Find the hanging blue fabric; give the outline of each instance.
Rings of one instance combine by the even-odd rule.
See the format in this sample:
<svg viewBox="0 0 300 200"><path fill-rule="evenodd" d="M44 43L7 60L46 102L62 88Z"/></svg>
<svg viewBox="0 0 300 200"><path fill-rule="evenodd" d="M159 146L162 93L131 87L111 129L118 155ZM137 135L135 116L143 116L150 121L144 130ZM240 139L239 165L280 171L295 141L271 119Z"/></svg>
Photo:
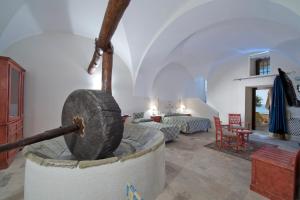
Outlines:
<svg viewBox="0 0 300 200"><path fill-rule="evenodd" d="M270 113L269 131L274 133L283 134L287 133L286 111L285 96L285 94L283 86L282 81L279 76L276 76L273 87L272 102Z"/></svg>

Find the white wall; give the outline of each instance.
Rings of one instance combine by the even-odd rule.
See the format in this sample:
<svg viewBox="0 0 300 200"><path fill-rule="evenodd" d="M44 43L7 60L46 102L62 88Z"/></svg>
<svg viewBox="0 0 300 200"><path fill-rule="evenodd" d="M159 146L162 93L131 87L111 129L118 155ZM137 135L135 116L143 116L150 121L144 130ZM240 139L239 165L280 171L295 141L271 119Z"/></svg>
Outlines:
<svg viewBox="0 0 300 200"><path fill-rule="evenodd" d="M154 82L152 93L154 97L152 102L157 104L157 96L159 99L159 103L158 107L159 111L164 113L171 112L180 112L189 113L195 116L199 116L208 118L212 119L214 115L218 115L219 114L204 102L206 99L205 85L205 81L202 77L194 78L185 67L179 64L175 63L170 63L164 68L159 72ZM180 107L182 103L185 107L184 111Z"/></svg>
<svg viewBox="0 0 300 200"><path fill-rule="evenodd" d="M228 118L228 113L242 113L242 119L244 122L245 112L245 96L246 87L267 86L272 86L275 77L260 78L243 80L241 81L235 81L232 79L247 77L249 77L249 57L245 55L245 56L240 57L223 64L217 67L208 78L208 104L215 108L219 112L222 121L227 122ZM300 74L300 65L299 65L278 52L270 52L271 62L271 66L272 70L271 74L278 74L277 68L281 67L285 72L296 71L299 76Z"/></svg>
<svg viewBox="0 0 300 200"><path fill-rule="evenodd" d="M25 128L24 132L26 137L42 131L60 126L61 113L63 104L66 98L73 90L80 89L101 89L101 71L98 71L96 75L91 76L85 71L91 59L94 48L94 41L89 39L68 34L53 34L45 34L29 38L16 43L7 49L3 54L12 58L26 69L25 80ZM133 85L129 70L122 60L118 56L114 56L113 81L113 94L120 106L123 114L131 113L134 111L145 110L148 105L148 100L144 98L138 98L132 96Z"/></svg>
<svg viewBox="0 0 300 200"><path fill-rule="evenodd" d="M73 90L80 89L101 89L101 68L92 76L88 75L86 69L91 59L94 48L94 41L80 36L76 36L69 34L61 34L49 33L31 37L16 43L4 51L3 55L11 57L13 59L26 69L25 80L25 104L24 135L29 136L42 131L60 126L61 111L66 98ZM166 105L170 102L175 106L174 113L179 105L179 100L184 100L188 98L199 99L193 106L185 106L198 110L194 112L191 109L189 112L205 117L206 113L211 113L210 107L203 103L200 99L205 99L204 84L204 80L200 78L195 80L184 67L177 64L172 64L163 69L156 79L153 89L153 96L160 99L160 111L167 112ZM122 111L122 114L131 114L134 112L146 111L146 117L153 114L150 109L151 101L151 97L137 97L133 95L133 81L129 70L125 63L115 54L114 61L112 86L113 95L117 101ZM142 82L136 84L144 84Z"/></svg>
<svg viewBox="0 0 300 200"><path fill-rule="evenodd" d="M192 116L194 116L208 118L212 121L214 116L218 116L219 115L218 111L217 111L201 100L197 98L188 98L183 101L183 103L186 107L185 109L186 111L184 112L192 114Z"/></svg>
<svg viewBox="0 0 300 200"><path fill-rule="evenodd" d="M185 67L180 65L176 63L170 63L164 68L160 71L155 79L153 86L153 90L152 92L153 96L157 96L163 100L180 100L180 99L193 97L194 98L199 97L197 98L205 99L204 84L204 79L199 78L195 80L193 76L187 71Z"/></svg>

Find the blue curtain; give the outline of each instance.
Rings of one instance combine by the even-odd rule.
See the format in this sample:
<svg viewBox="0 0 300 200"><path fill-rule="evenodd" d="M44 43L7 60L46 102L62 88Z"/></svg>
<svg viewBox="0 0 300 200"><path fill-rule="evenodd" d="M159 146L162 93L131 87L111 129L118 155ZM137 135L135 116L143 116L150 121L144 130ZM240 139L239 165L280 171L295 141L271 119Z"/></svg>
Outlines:
<svg viewBox="0 0 300 200"><path fill-rule="evenodd" d="M285 94L282 82L279 76L276 76L273 87L272 102L270 113L270 117L269 130L271 132L280 134L284 134L287 132L286 113Z"/></svg>

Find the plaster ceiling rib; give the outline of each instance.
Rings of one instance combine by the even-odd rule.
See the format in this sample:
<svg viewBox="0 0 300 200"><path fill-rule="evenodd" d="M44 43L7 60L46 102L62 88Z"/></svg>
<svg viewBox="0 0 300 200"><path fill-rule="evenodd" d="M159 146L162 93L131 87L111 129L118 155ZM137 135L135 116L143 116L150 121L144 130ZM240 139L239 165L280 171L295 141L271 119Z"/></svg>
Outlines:
<svg viewBox="0 0 300 200"><path fill-rule="evenodd" d="M299 29L299 15L296 15L289 10L277 4L276 5L267 0L263 1L259 0L243 2L233 0L227 0L222 2L218 1L212 2L191 9L187 12L173 20L169 20L173 23L165 26L157 36L153 39L145 52L135 78L135 83L137 83L139 79L145 81L149 86L154 79L155 75L146 78L149 80L145 80L145 76L142 75L150 71L145 69L149 67L150 63L152 67L152 72L158 72L159 70L154 69L153 66L160 67L165 64L163 61L167 54L175 48L177 44L201 28L215 24L223 20L239 19L242 15L245 18L251 18L259 20L269 19L271 21L282 23ZM136 94L141 93L142 97L148 93L140 90L137 84L135 84ZM190 25L189 21L195 20L196 18L199 19L194 27L188 26L190 28L184 27ZM228 9L226 10L223 9L225 4ZM173 41L170 42L170 38L171 34ZM215 15L207 14L209 13L216 13ZM282 13L279 17L278 13ZM177 28L178 32L174 32ZM150 62L150 57L153 61ZM205 19L206 21L200 20Z"/></svg>
<svg viewBox="0 0 300 200"><path fill-rule="evenodd" d="M91 39L92 44L96 36L97 38L99 23L100 25L104 14L106 1L92 0L88 4L84 3L80 0L54 0L50 1L32 0L27 0L19 4L19 8L7 22L0 37L0 52L2 52L13 44L21 40L38 35L52 33L76 35ZM129 68L132 72L131 55L126 34L122 20L112 40L116 47L116 52ZM5 8L6 6L0 7ZM10 2L5 3L9 4Z"/></svg>
<svg viewBox="0 0 300 200"><path fill-rule="evenodd" d="M128 8L127 16L123 19L125 29L127 34L128 41L130 45L130 47L132 58L133 71L135 73L143 53L149 43L154 35L169 18L172 14L176 10L186 4L189 0L181 1L183 0L171 0L155 1L143 0L139 0L133 2Z"/></svg>
<svg viewBox="0 0 300 200"><path fill-rule="evenodd" d="M287 40L298 38L300 34L300 30L297 30L292 27L267 20L262 20L258 21L254 19L238 19L222 23L213 27L206 33L203 31L197 34L183 45L182 46L184 54L182 54L182 58L178 58L184 60L187 55L194 55L194 52L189 51L195 46L199 47L199 51L195 51L200 54L206 51L204 54L210 54L205 56L198 55L195 59L191 59L195 62L188 62L189 60L182 63L192 63L186 67L196 76L200 75L208 77L211 70L215 70L217 66L239 55L246 57L254 53L258 53L266 50L274 50L275 46ZM216 42L214 46L210 47L206 43L207 40L207 36L211 36L211 40ZM219 39L223 37L227 39L225 42ZM231 30L235 30L235 34L231 33ZM209 55L214 55L210 60ZM201 67L196 67L201 63ZM218 51L214 54L216 48Z"/></svg>
<svg viewBox="0 0 300 200"><path fill-rule="evenodd" d="M30 10L27 4L24 4L15 14L11 19L3 31L0 38L0 52L2 52L10 46L15 43L26 38L36 35L40 34L43 32L30 11ZM26 26L23 25L26 24Z"/></svg>
<svg viewBox="0 0 300 200"><path fill-rule="evenodd" d="M3 31L8 24L12 18L16 13L22 7L24 3L24 0L15 0L13 1L9 0L4 1L6 2L2 2L2 6L0 8L0 38L1 36Z"/></svg>
<svg viewBox="0 0 300 200"><path fill-rule="evenodd" d="M156 40L174 21L186 13L190 10L200 5L201 5L214 0L199 0L197 1L193 0L195 1L186 1L188 2L184 5L186 6L181 7L173 13L170 17L156 32L146 47L139 62L137 70L135 71L134 78L134 83L136 80L136 78L139 70L142 64L143 60L146 56L149 51Z"/></svg>

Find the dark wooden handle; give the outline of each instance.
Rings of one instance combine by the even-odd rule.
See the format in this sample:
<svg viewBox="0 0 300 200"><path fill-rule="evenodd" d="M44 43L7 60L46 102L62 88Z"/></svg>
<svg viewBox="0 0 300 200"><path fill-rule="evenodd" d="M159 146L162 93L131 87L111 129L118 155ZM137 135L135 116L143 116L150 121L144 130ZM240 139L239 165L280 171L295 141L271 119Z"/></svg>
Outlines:
<svg viewBox="0 0 300 200"><path fill-rule="evenodd" d="M52 139L57 137L60 136L64 135L80 130L80 127L78 125L74 124L69 126L64 127L60 127L55 129L48 130L44 132L18 141L14 143L4 144L0 145L0 152L8 151L14 149L26 146L27 145L28 145L46 140Z"/></svg>

